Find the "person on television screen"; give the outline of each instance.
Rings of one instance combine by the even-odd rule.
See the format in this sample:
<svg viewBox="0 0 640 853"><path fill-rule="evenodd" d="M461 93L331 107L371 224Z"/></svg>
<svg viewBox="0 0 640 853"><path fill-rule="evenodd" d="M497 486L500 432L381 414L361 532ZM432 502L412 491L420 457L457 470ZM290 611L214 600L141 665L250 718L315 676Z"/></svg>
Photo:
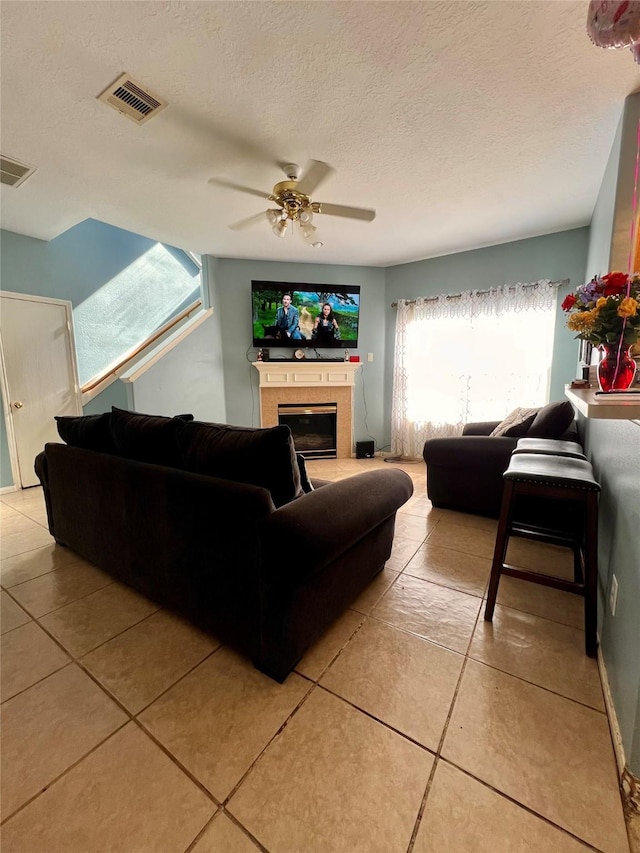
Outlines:
<svg viewBox="0 0 640 853"><path fill-rule="evenodd" d="M292 298L291 293L285 293L282 298L282 306L277 309L275 324L283 339L302 340L302 335L299 328L299 313L297 308L291 304Z"/></svg>
<svg viewBox="0 0 640 853"><path fill-rule="evenodd" d="M340 332L338 324L334 316L330 303L324 303L320 315L316 318L312 335L313 340L319 345L330 345L340 338Z"/></svg>

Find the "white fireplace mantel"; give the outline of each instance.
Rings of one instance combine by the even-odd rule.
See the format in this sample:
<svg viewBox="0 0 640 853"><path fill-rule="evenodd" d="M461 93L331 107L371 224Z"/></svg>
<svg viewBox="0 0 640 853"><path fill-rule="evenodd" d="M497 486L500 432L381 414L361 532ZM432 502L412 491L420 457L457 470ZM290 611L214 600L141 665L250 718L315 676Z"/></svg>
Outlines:
<svg viewBox="0 0 640 853"><path fill-rule="evenodd" d="M355 373L361 366L361 362L283 362L269 361L267 362L252 362L253 366L258 370L260 388L319 386L355 386Z"/></svg>

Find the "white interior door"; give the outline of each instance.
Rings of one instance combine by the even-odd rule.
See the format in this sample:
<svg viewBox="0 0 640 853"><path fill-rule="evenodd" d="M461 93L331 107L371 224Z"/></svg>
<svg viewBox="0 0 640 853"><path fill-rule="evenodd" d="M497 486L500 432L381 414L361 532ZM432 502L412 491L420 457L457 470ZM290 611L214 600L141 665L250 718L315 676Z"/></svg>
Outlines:
<svg viewBox="0 0 640 853"><path fill-rule="evenodd" d="M48 441L59 441L55 420L55 415L73 415L82 414L73 341L71 303L19 294L1 293L0 298L0 332L4 370L4 389L8 436L12 461L17 469L19 480L16 484L25 487L39 484L34 471L34 459Z"/></svg>

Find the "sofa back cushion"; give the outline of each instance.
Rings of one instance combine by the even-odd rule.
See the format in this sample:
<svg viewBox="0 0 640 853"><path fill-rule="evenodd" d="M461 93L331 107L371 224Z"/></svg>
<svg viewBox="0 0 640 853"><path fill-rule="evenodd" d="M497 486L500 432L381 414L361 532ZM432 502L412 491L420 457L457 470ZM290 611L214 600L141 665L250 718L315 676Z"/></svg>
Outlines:
<svg viewBox="0 0 640 853"><path fill-rule="evenodd" d="M302 494L300 473L290 429L285 425L264 429L249 428L193 421L183 425L177 437L184 468L192 472L259 486L268 489L276 507L282 506Z"/></svg>
<svg viewBox="0 0 640 853"><path fill-rule="evenodd" d="M116 450L110 427L110 413L82 416L55 416L58 433L67 445L98 452L114 454Z"/></svg>
<svg viewBox="0 0 640 853"><path fill-rule="evenodd" d="M186 422L193 420L193 414L180 415L172 418L127 411L113 406L110 418L110 427L116 453L121 456L143 462L172 467L183 467L177 440L177 433Z"/></svg>
<svg viewBox="0 0 640 853"><path fill-rule="evenodd" d="M530 438L546 438L553 439L558 438L565 433L572 423L574 419L574 411L571 403L568 400L551 403L541 409L534 420L526 434Z"/></svg>

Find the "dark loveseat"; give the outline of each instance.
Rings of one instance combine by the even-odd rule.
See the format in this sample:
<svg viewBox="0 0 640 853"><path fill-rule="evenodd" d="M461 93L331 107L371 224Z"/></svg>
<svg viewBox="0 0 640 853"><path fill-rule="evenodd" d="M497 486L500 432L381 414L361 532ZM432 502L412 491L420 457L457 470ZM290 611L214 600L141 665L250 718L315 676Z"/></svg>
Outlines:
<svg viewBox="0 0 640 853"><path fill-rule="evenodd" d="M423 456L427 466L427 494L434 506L497 518L500 513L503 488L503 474L508 466L511 455L521 437L552 438L578 442L573 409L568 401L548 404L509 428L499 437L490 434L499 427L500 421L472 423L466 425L461 436L429 439L424 443Z"/></svg>
<svg viewBox="0 0 640 853"><path fill-rule="evenodd" d="M116 411L109 415L59 419L58 429L69 444L48 444L36 460L36 470L43 485L51 534L62 544L152 599L178 611L250 657L258 668L281 682L315 640L355 598L383 566L391 551L396 511L412 494L412 481L402 470L374 470L313 489L299 469L288 426L261 431L184 421L189 417L161 418Z"/></svg>

